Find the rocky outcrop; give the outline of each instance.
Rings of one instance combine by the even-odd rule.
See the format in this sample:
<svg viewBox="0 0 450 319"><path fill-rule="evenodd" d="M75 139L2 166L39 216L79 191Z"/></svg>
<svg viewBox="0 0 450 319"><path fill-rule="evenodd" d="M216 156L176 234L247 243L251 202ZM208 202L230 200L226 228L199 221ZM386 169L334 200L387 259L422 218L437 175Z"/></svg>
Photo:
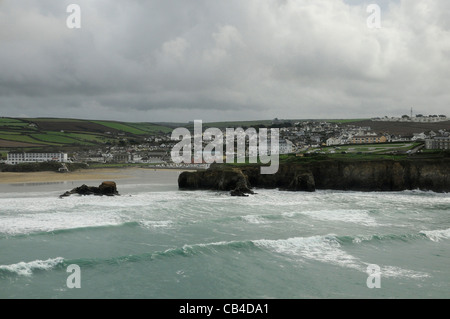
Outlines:
<svg viewBox="0 0 450 319"><path fill-rule="evenodd" d="M61 195L60 198L66 197L70 196L74 194L83 195L110 196L120 195L119 194L117 190L117 186L115 182L109 181L105 181L98 187L88 186L84 184L82 186L75 188L70 191L68 191Z"/></svg>
<svg viewBox="0 0 450 319"><path fill-rule="evenodd" d="M289 184L287 189L290 190L297 191L301 191L314 192L316 188L315 184L315 180L313 174L310 172L303 172L301 173L296 173Z"/></svg>
<svg viewBox="0 0 450 319"><path fill-rule="evenodd" d="M272 175L261 175L259 165L248 165L231 168L225 165L216 165L205 171L191 172L183 172L179 178L179 189L206 189L232 191L232 195L239 196L244 196L251 193L251 188L278 188L284 190L313 192L317 189L349 190L356 191L397 191L418 189L427 191L444 192L450 192L450 158L443 159L391 160L323 160L300 163L281 163L278 172Z"/></svg>
<svg viewBox="0 0 450 319"><path fill-rule="evenodd" d="M244 175L242 171L238 169L232 169L218 170L212 169L212 170L189 172L185 172L181 173L178 180L179 188L182 189L204 189L211 190L230 191L231 196L247 196L254 193L250 188L248 179L246 175Z"/></svg>

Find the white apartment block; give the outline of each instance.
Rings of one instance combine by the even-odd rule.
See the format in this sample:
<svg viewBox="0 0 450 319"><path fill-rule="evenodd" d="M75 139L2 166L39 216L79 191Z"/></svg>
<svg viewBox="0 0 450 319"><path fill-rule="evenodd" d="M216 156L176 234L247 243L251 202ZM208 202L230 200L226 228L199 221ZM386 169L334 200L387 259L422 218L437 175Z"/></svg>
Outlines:
<svg viewBox="0 0 450 319"><path fill-rule="evenodd" d="M37 153L15 152L11 152L7 154L7 159L6 163L15 165L20 163L41 162L45 162L52 161L61 162L63 163L68 161L68 157L67 153Z"/></svg>
<svg viewBox="0 0 450 319"><path fill-rule="evenodd" d="M432 139L426 139L425 142L426 149L435 149L450 150L450 137L436 137Z"/></svg>

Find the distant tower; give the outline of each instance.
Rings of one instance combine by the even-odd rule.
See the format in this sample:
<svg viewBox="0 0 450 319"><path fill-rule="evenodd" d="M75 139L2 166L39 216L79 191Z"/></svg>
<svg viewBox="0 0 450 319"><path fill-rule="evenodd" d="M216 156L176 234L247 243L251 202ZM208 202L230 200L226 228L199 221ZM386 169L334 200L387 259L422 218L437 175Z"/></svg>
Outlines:
<svg viewBox="0 0 450 319"><path fill-rule="evenodd" d="M411 106L411 114L410 118L412 119L413 115L413 108Z"/></svg>

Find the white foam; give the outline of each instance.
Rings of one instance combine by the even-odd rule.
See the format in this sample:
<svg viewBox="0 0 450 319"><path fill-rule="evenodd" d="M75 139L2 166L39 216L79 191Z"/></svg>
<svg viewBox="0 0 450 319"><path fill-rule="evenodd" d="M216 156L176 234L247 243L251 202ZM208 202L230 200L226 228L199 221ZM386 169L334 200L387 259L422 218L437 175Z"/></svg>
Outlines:
<svg viewBox="0 0 450 319"><path fill-rule="evenodd" d="M242 219L249 223L254 224L264 224L268 222L261 217L262 216L256 215L245 215L247 216L242 216Z"/></svg>
<svg viewBox="0 0 450 319"><path fill-rule="evenodd" d="M57 230L72 229L88 227L110 226L122 224L124 219L117 215L106 212L90 211L84 211L82 212L65 212L45 213L23 214L18 214L14 216L0 216L0 233L10 235L27 234L39 232L49 232Z"/></svg>
<svg viewBox="0 0 450 319"><path fill-rule="evenodd" d="M373 236L372 235L368 235L364 236L365 235L358 235L360 236L355 236L352 241L353 243L357 244L361 243L365 241L369 241L373 239Z"/></svg>
<svg viewBox="0 0 450 319"><path fill-rule="evenodd" d="M425 235L431 240L435 242L439 242L441 240L450 238L450 227L449 229L441 230L423 231L421 231L419 232Z"/></svg>
<svg viewBox="0 0 450 319"><path fill-rule="evenodd" d="M31 276L34 270L49 270L60 264L64 262L64 258L60 257L46 260L45 261L39 260L28 262L20 262L16 264L8 265L0 265L0 270L4 270L24 276Z"/></svg>
<svg viewBox="0 0 450 319"><path fill-rule="evenodd" d="M402 277L407 278L418 279L430 277L431 276L427 273L423 272L415 271L394 266L383 266L380 273L381 277L392 277L397 278Z"/></svg>
<svg viewBox="0 0 450 319"><path fill-rule="evenodd" d="M272 250L278 253L301 257L307 259L328 263L335 264L340 266L352 268L360 270L361 268L360 263L357 258L347 253L341 249L341 246L337 240L332 234L328 236L315 236L303 238L303 237L290 238L285 240L258 240L253 242L258 246Z"/></svg>
<svg viewBox="0 0 450 319"><path fill-rule="evenodd" d="M302 214L318 220L325 221L334 221L350 223L354 223L360 225L369 226L374 227L379 225L374 218L370 216L368 212L363 210L347 210L339 209L337 210L329 210L311 211L299 212Z"/></svg>
<svg viewBox="0 0 450 319"><path fill-rule="evenodd" d="M140 221L139 224L146 228L170 228L173 226L173 222L170 220L167 220L163 221Z"/></svg>
<svg viewBox="0 0 450 319"><path fill-rule="evenodd" d="M342 250L340 245L334 235L326 236L315 236L304 238L303 237L291 238L284 240L258 240L254 242L257 246L272 250L278 253L288 255L292 257L299 257L307 259L340 266L357 270L366 273L368 264ZM393 277L397 278L401 277L406 278L418 279L430 277L428 273L406 269L394 266L381 266L380 277Z"/></svg>

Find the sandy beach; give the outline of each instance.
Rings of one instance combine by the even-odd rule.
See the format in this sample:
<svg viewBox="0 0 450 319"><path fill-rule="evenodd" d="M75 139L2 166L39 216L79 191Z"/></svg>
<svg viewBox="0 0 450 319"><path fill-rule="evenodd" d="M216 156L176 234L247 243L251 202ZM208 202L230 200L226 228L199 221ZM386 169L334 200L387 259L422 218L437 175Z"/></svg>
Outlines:
<svg viewBox="0 0 450 319"><path fill-rule="evenodd" d="M128 169L89 169L87 170L81 170L67 173L47 172L22 172L18 173L6 172L0 172L0 184L23 183L57 182L85 180L100 180L104 181L111 180L115 180L132 177L131 171Z"/></svg>
<svg viewBox="0 0 450 319"><path fill-rule="evenodd" d="M67 173L49 172L20 172L16 173L10 172L0 172L0 184L29 183L61 182L76 181L113 181L134 178L139 178L139 176L156 176L155 173L160 172L165 172L169 173L168 177L186 170L180 169L168 169L162 168L150 169L142 168L128 167L126 168L111 168L89 169L85 169ZM159 178L166 179L160 174L158 174Z"/></svg>

